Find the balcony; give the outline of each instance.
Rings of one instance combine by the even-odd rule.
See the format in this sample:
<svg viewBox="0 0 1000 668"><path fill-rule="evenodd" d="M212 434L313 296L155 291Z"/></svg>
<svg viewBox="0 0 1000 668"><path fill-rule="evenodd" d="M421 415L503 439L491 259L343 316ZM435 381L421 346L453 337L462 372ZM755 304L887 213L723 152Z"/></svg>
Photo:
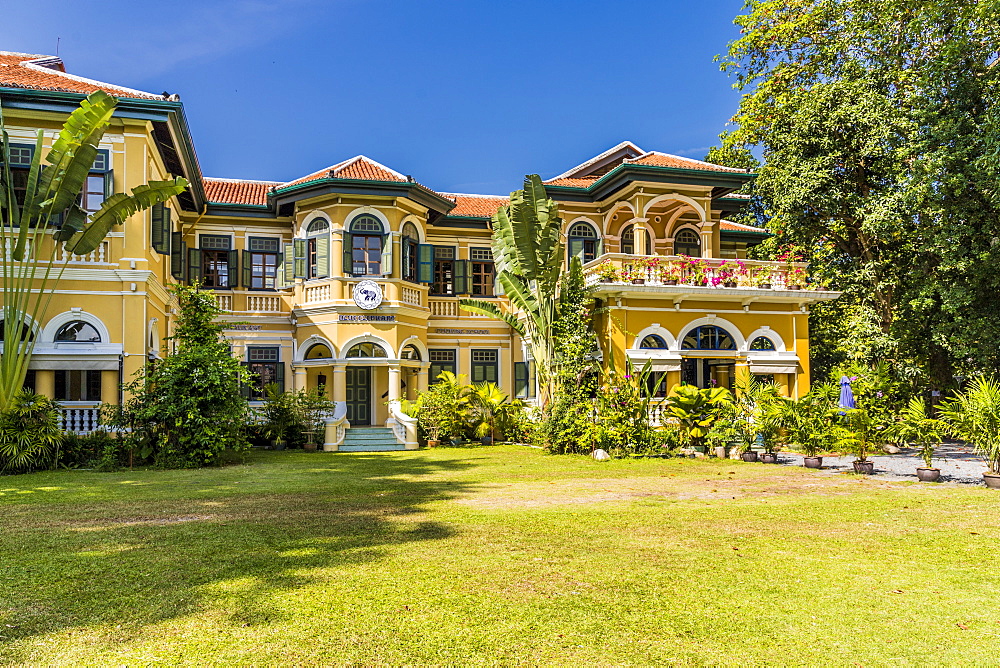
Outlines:
<svg viewBox="0 0 1000 668"><path fill-rule="evenodd" d="M656 295L668 296L676 302L689 299L713 301L739 299L746 305L753 301L786 302L803 304L834 299L841 295L809 279L806 263L795 263L709 258L691 258L684 256L648 256L613 253L604 255L584 264L585 284L596 294L626 294L650 297Z"/></svg>

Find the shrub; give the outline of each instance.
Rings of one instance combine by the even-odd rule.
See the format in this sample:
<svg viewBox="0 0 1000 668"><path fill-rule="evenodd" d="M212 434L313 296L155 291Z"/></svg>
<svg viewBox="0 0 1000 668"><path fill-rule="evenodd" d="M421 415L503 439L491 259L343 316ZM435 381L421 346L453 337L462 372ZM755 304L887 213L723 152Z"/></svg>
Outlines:
<svg viewBox="0 0 1000 668"><path fill-rule="evenodd" d="M265 402L259 412L263 421L259 428L260 435L274 440L279 449L285 446L300 448L307 442L310 431L321 439L324 430L323 417L334 412L334 403L327 398L321 388L283 392L273 383L265 387Z"/></svg>
<svg viewBox="0 0 1000 668"><path fill-rule="evenodd" d="M128 465L128 453L119 440L106 432L98 430L85 435L78 435L71 433L67 433L60 448L57 465L67 468L100 468L106 470Z"/></svg>
<svg viewBox="0 0 1000 668"><path fill-rule="evenodd" d="M62 441L63 436L60 426L59 404L50 399L24 388L15 395L8 409L0 413L0 471L20 473L35 470L52 465L57 455L58 448Z"/></svg>

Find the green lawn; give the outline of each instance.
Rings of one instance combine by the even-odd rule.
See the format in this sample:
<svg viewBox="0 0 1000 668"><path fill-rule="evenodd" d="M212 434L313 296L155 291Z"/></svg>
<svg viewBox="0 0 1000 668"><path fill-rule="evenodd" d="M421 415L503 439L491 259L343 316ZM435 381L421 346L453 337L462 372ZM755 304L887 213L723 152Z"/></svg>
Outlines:
<svg viewBox="0 0 1000 668"><path fill-rule="evenodd" d="M0 478L0 662L32 664L254 663L567 664L774 663L778 664L995 663L1000 652L1000 493L990 490L826 476L798 468L716 461L666 460L596 462L583 457L552 457L528 448L503 447L368 454L251 453L246 464L200 471L58 472Z"/></svg>

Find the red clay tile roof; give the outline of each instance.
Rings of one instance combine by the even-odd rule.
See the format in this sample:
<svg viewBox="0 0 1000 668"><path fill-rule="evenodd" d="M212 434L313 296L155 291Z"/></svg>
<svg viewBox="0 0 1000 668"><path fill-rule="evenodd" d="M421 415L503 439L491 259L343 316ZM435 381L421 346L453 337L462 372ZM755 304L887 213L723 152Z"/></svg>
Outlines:
<svg viewBox="0 0 1000 668"><path fill-rule="evenodd" d="M556 178L545 181L545 185L571 187L585 188L597 181L599 177L593 177L561 178Z"/></svg>
<svg viewBox="0 0 1000 668"><path fill-rule="evenodd" d="M456 206L448 212L447 216L459 216L491 218L498 209L509 202L509 198L498 196L443 193L438 193L446 198L456 202Z"/></svg>
<svg viewBox="0 0 1000 668"><path fill-rule="evenodd" d="M638 164L654 166L713 171L747 173L744 169L727 167L689 158L653 151L651 151L637 158L626 161L632 164Z"/></svg>
<svg viewBox="0 0 1000 668"><path fill-rule="evenodd" d="M117 97L152 99L162 100L163 96L105 83L65 73L61 59L49 56L0 51L0 86L4 87L88 94L100 90Z"/></svg>
<svg viewBox="0 0 1000 668"><path fill-rule="evenodd" d="M362 180L408 182L407 177L385 166L362 155L355 157L298 179L282 184L282 188L327 178L355 179Z"/></svg>
<svg viewBox="0 0 1000 668"><path fill-rule="evenodd" d="M766 235L766 234L770 234L766 229L725 220L720 220L720 229L734 231L749 232Z"/></svg>
<svg viewBox="0 0 1000 668"><path fill-rule="evenodd" d="M257 181L204 177L203 183L207 201L214 203L233 204L267 205L267 193L273 187L283 185L279 182Z"/></svg>

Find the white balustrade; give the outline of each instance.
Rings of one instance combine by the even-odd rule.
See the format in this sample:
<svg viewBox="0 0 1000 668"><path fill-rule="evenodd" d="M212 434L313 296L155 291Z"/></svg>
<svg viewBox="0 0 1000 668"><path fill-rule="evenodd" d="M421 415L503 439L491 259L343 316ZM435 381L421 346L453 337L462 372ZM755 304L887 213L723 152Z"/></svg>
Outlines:
<svg viewBox="0 0 1000 668"><path fill-rule="evenodd" d="M216 299L218 307L223 311L227 312L231 312L233 309L233 300L232 295L216 294Z"/></svg>
<svg viewBox="0 0 1000 668"><path fill-rule="evenodd" d="M270 295L248 295L247 300L247 310L251 312L281 312L281 297Z"/></svg>
<svg viewBox="0 0 1000 668"><path fill-rule="evenodd" d="M457 301L451 300L439 300L431 299L429 303L431 315L438 317L459 317L459 305Z"/></svg>
<svg viewBox="0 0 1000 668"><path fill-rule="evenodd" d="M652 426L663 426L671 421L666 415L666 409L667 407L665 399L653 399L648 403L647 412L649 417L649 421Z"/></svg>
<svg viewBox="0 0 1000 668"><path fill-rule="evenodd" d="M331 289L329 285L325 285L309 286L305 287L305 299L306 303L314 303L330 301L331 297Z"/></svg>
<svg viewBox="0 0 1000 668"><path fill-rule="evenodd" d="M82 255L76 255L67 251L64 245L60 251L60 261L72 264L105 264L109 262L109 256L108 241L103 241L92 252Z"/></svg>
<svg viewBox="0 0 1000 668"><path fill-rule="evenodd" d="M88 434L99 429L99 406L83 407L70 407L64 406L60 408L60 428L65 432L69 432L81 435Z"/></svg>
<svg viewBox="0 0 1000 668"><path fill-rule="evenodd" d="M403 286L401 289L401 300L403 303L415 306L421 306L421 292L416 289Z"/></svg>

